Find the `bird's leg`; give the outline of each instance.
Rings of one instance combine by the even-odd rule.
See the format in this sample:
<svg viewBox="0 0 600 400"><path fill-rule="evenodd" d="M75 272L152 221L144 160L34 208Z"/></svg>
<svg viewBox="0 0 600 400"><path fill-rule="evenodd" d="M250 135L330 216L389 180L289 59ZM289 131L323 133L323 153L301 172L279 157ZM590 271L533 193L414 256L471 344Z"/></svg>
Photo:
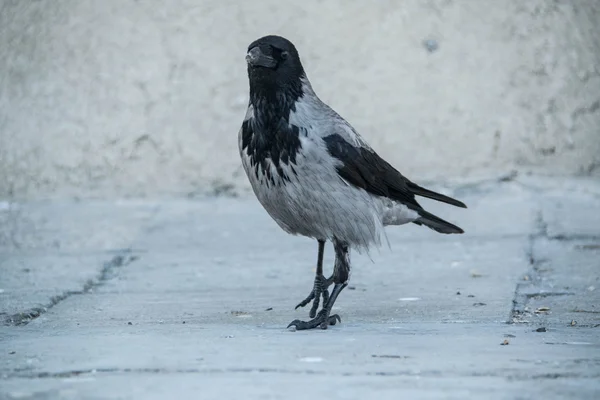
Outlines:
<svg viewBox="0 0 600 400"><path fill-rule="evenodd" d="M325 278L323 274L323 260L325 241L323 240L318 240L318 251L317 268L313 288L308 296L303 301L296 305L295 309L306 306L313 299L313 303L309 314L310 318L314 318L319 307L321 295L323 298L323 304L326 304L329 298L328 287L333 283L333 276L329 278Z"/></svg>
<svg viewBox="0 0 600 400"><path fill-rule="evenodd" d="M287 327L294 326L299 330L310 329L318 327L322 329L327 329L328 325L334 325L341 320L338 314L330 315L331 310L338 296L348 283L350 268L349 248L347 244L334 239L335 259L333 278L334 287L328 299L324 303L323 307L316 317L308 321L293 320Z"/></svg>

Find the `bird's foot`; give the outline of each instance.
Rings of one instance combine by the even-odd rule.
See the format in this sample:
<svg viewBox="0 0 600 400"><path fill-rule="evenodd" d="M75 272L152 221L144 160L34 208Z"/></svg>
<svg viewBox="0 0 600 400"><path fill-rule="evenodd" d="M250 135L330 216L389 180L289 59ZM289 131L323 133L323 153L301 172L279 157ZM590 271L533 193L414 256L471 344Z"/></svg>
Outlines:
<svg viewBox="0 0 600 400"><path fill-rule="evenodd" d="M319 307L321 296L323 299L323 305L327 304L329 297L328 287L333 283L333 277L326 278L322 275L316 275L315 278L313 288L310 293L303 301L296 305L295 309L306 306L312 299L313 303L309 315L310 318L315 318L317 311Z"/></svg>
<svg viewBox="0 0 600 400"><path fill-rule="evenodd" d="M337 282L335 285L330 295L328 293L328 300L324 302L323 307L316 317L308 321L294 320L288 325L288 329L293 326L298 330L315 329L313 328L319 327L322 329L327 329L329 325L334 325L339 321L341 324L341 319L338 314L330 315L330 313L337 298L342 290L347 286L347 282L343 283ZM316 300L320 296L316 295ZM327 289L324 290L327 294Z"/></svg>
<svg viewBox="0 0 600 400"><path fill-rule="evenodd" d="M308 321L295 320L290 323L287 328L294 326L297 330L302 330L313 329L319 327L322 329L327 329L329 325L334 325L338 322L342 323L339 314L330 315L329 309L325 308L320 311L316 317Z"/></svg>

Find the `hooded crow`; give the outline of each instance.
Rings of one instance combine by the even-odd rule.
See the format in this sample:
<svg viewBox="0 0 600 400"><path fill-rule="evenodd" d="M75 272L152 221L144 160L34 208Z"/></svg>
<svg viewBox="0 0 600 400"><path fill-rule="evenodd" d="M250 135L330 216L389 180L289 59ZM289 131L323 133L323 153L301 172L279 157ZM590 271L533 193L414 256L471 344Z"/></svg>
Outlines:
<svg viewBox="0 0 600 400"><path fill-rule="evenodd" d="M295 46L288 40L279 36L264 36L249 45L246 56L250 93L249 105L239 133L239 149L243 166L255 195L268 213L283 230L291 234L301 235L318 240L317 270L313 288L308 297L295 307L303 307L313 300L309 321L295 320L288 325L299 329L326 328L341 320L339 316L330 314L337 297L348 283L350 272L350 249L367 250L371 246L379 246L384 236L384 226L411 223L425 226L441 233L463 233L462 229L424 210L418 203L415 196L425 197L460 207L467 208L462 202L424 188L410 181L375 152L350 124L317 97L306 75ZM327 240L333 243L335 254L334 271L330 278L324 278L322 264L324 245ZM317 313L321 297L324 301L321 310ZM328 289L331 284L335 285L330 294Z"/></svg>

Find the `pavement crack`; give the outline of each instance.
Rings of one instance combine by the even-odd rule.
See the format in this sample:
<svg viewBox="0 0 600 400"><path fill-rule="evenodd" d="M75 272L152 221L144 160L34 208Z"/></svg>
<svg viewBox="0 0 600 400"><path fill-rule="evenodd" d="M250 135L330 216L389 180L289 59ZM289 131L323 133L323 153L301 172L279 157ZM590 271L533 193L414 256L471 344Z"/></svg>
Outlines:
<svg viewBox="0 0 600 400"><path fill-rule="evenodd" d="M81 290L66 291L58 295L51 297L49 301L44 305L32 308L25 311L10 315L3 320L3 325L14 326L23 326L42 315L55 306L68 298L73 296L85 294L102 285L107 281L114 277L118 268L125 266L138 259L138 255L132 255L130 250L124 250L104 263L101 269L96 277L87 281L83 286Z"/></svg>
<svg viewBox="0 0 600 400"><path fill-rule="evenodd" d="M567 242L572 241L587 241L600 240L600 236L596 235L592 235L578 234L567 235L559 234L560 235L546 236L549 240L563 241Z"/></svg>
<svg viewBox="0 0 600 400"><path fill-rule="evenodd" d="M575 295L575 293L571 292L536 292L534 293L526 293L525 296L529 299L536 299L549 297L560 296L564 296Z"/></svg>
<svg viewBox="0 0 600 400"><path fill-rule="evenodd" d="M585 310L579 309L575 309L571 311L577 313L579 313L600 314L600 311L592 310Z"/></svg>
<svg viewBox="0 0 600 400"><path fill-rule="evenodd" d="M577 107L572 113L572 117L574 120L584 115L588 115L593 114L599 111L600 109L600 99L593 101L589 106L587 106Z"/></svg>
<svg viewBox="0 0 600 400"><path fill-rule="evenodd" d="M526 257L529 263L529 269L523 274L521 279L516 285L510 317L507 323L511 324L522 323L528 323L532 313L528 306L530 300L534 300L544 298L558 296L572 296L576 293L569 291L560 291L552 290L552 286L548 286L547 279L548 268L545 266L551 261L535 253L535 247L537 242L543 240L550 242L563 241L600 240L599 237L591 235L550 235L548 228L548 224L544 218L542 210L538 208L535 218L533 233L528 236L526 247ZM595 250L593 244L590 249Z"/></svg>
<svg viewBox="0 0 600 400"><path fill-rule="evenodd" d="M447 372L439 370L416 371L412 370L401 370L389 371L381 370L358 372L344 372L334 373L310 369L296 369L261 367L204 368L178 368L174 369L168 368L115 368L80 369L54 372L23 373L19 372L3 375L2 379L12 379L16 378L27 379L60 379L89 376L104 374L139 374L160 375L183 374L213 375L222 374L254 374L259 373L297 375L326 375L348 377L368 376L389 377L436 377L447 376ZM496 377L511 380L537 380L567 378L591 378L595 379L600 377L600 373L582 374L577 372L561 373L545 373L529 374L517 369L504 369L506 370L471 372L463 374L455 372L454 376L469 377Z"/></svg>
<svg viewBox="0 0 600 400"><path fill-rule="evenodd" d="M526 255L530 268L516 285L514 297L509 319L507 323L511 324L520 323L528 323L527 318L530 314L527 310L527 305L530 299L538 297L550 296L549 292L543 292L536 286L541 280L540 266L546 262L547 260L537 258L534 249L536 241L542 238L548 238L548 224L544 219L542 209L537 211L535 218L535 231L527 237Z"/></svg>

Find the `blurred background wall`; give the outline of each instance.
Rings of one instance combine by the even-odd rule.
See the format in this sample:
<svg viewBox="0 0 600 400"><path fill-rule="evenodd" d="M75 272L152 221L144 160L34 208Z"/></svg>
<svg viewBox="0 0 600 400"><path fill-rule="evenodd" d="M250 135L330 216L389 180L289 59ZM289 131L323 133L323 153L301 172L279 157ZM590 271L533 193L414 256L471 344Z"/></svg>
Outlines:
<svg viewBox="0 0 600 400"><path fill-rule="evenodd" d="M293 1L271 0L242 1L222 0L0 0L0 197L33 199L66 196L94 197L162 195L244 190L247 186L237 151L237 133L246 109L248 87L244 57L248 43L265 34L280 34L292 40L297 46L317 94L356 127L376 150L412 179L440 181L501 175L509 172L600 176L600 0L463 0Z"/></svg>

